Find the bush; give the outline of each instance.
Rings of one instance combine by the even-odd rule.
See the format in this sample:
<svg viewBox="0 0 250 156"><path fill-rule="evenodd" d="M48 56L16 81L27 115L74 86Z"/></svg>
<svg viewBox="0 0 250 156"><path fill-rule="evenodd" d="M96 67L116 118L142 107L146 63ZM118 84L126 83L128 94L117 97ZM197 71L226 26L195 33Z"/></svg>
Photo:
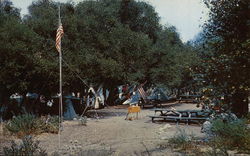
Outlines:
<svg viewBox="0 0 250 156"><path fill-rule="evenodd" d="M245 119L246 118L248 124L250 124L250 112L246 115Z"/></svg>
<svg viewBox="0 0 250 156"><path fill-rule="evenodd" d="M21 144L17 144L13 141L12 140L11 147L4 147L4 155L7 156L47 156L47 153L37 145L39 145L39 142L37 141L33 141L32 137L31 136L27 136L23 138Z"/></svg>
<svg viewBox="0 0 250 156"><path fill-rule="evenodd" d="M188 134L184 131L186 130L178 130L178 131L174 137L169 139L169 143L176 145L179 147L180 147L189 143L190 140Z"/></svg>
<svg viewBox="0 0 250 156"><path fill-rule="evenodd" d="M182 130L180 128L174 137L169 139L168 143L175 148L177 148L186 153L187 152L196 153L200 153L200 150L199 150L197 145L196 144L194 136L190 135L189 135L184 131L186 130Z"/></svg>
<svg viewBox="0 0 250 156"><path fill-rule="evenodd" d="M39 123L39 122L35 116L30 114L25 114L15 117L11 120L5 125L6 128L10 133L15 134L19 137L21 138L21 137L32 134L36 134L41 133L41 131L40 127L42 123L43 122Z"/></svg>
<svg viewBox="0 0 250 156"><path fill-rule="evenodd" d="M81 116L80 118L79 116L78 122L79 120L79 125L83 125L86 126L87 122L87 117L85 116Z"/></svg>
<svg viewBox="0 0 250 156"><path fill-rule="evenodd" d="M49 115L49 117L42 120L44 124L41 124L45 126L42 127L43 132L46 133L58 133L59 129L59 118L58 116L54 116L50 117Z"/></svg>
<svg viewBox="0 0 250 156"><path fill-rule="evenodd" d="M58 131L59 124L58 121L59 120L58 117L40 118L38 118L31 114L25 114L18 116L9 121L5 126L5 127L10 133L14 134L18 137L21 138L27 135L31 135L31 134L35 135L47 132L48 133L57 133Z"/></svg>
<svg viewBox="0 0 250 156"><path fill-rule="evenodd" d="M233 150L238 150L242 152L249 153L250 153L250 129L247 127L246 120L241 120L240 119L230 122L224 122L221 120L216 120L212 122L212 125L211 130L214 135L210 142L214 148L226 150L228 149Z"/></svg>

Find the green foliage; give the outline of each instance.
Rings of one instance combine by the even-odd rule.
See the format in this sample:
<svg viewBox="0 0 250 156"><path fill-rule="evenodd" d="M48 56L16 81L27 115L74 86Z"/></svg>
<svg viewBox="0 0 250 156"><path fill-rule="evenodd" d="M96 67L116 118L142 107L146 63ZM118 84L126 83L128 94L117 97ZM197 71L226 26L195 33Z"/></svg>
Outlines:
<svg viewBox="0 0 250 156"><path fill-rule="evenodd" d="M46 118L42 118L38 120L40 121L42 126L41 128L44 134L45 133L58 133L59 129L59 117L57 116L50 116Z"/></svg>
<svg viewBox="0 0 250 156"><path fill-rule="evenodd" d="M81 2L75 6L69 3L61 4L62 21L65 33L63 40L63 56L67 63L85 80L97 83L113 83L112 86L128 82L138 81L138 79L145 79L145 70L141 71L144 66L145 58L150 50L150 39L145 34L134 31L120 23L118 15L120 7L120 1L115 1L110 0L106 1L85 1ZM56 22L57 12L56 3L52 1L39 1L29 6L30 14L25 19L25 23L48 43L45 49L41 49L42 55L39 61L45 70L50 69L53 70L48 70L55 79L51 82L55 82L58 78L53 75L57 75L57 71L52 68L58 68L55 60L56 53L51 53L51 49L55 51L54 44L54 36L57 23ZM64 76L64 88L67 89L72 83L72 79L75 84L83 83L76 79L75 76L66 65L63 72L70 73ZM52 84L51 86L56 86Z"/></svg>
<svg viewBox="0 0 250 156"><path fill-rule="evenodd" d="M87 117L85 116L80 116L78 120L79 121L79 125L83 125L86 126L87 124Z"/></svg>
<svg viewBox="0 0 250 156"><path fill-rule="evenodd" d="M245 120L240 120L240 119L229 122L226 122L220 119L219 119L212 121L212 125L211 130L213 134L211 138L207 141L209 142L200 141L193 137L188 135L184 130L179 130L173 138L170 138L168 143L176 149L178 149L182 152L189 153L191 155L217 156L225 156L229 155L229 151L231 151L243 153L248 153L249 155L250 149L250 130ZM202 146L206 147L206 150L202 152L201 148ZM211 148L207 148L208 145Z"/></svg>
<svg viewBox="0 0 250 156"><path fill-rule="evenodd" d="M189 69L194 63L197 57L195 51L189 46L182 43L179 36L174 27L162 27L159 22L159 17L154 8L150 4L143 2L131 0L103 0L97 1L92 0L88 1L83 1L76 4L70 3L60 3L61 9L62 24L65 32L62 40L63 66L63 77L63 87L65 92L71 92L72 88L76 90L82 90L83 82L76 77L75 72L87 83L100 84L112 91L114 87L125 83L136 84L147 81L148 84L158 84L170 87L175 87L184 84L188 76ZM15 92L24 93L28 91L39 93L49 96L57 92L58 88L58 54L55 48L55 38L58 22L58 3L53 1L43 0L32 2L28 9L30 12L21 19L18 10L11 5L9 5L15 14L2 11L0 18L0 37L4 39L0 41L1 48L0 53L1 72L0 73L0 87L9 94ZM1 9L6 10L3 6L1 1Z"/></svg>
<svg viewBox="0 0 250 156"><path fill-rule="evenodd" d="M162 85L174 88L181 88L187 86L187 82L192 73L190 72L190 68L197 64L196 63L198 58L196 52L192 48L192 47L188 45L184 45L181 41L178 34L176 33L176 29L173 27L164 27L163 30L159 31L158 35L158 39L154 45L151 55L151 62L152 62L149 74L150 74L149 78L156 84L162 84Z"/></svg>
<svg viewBox="0 0 250 156"><path fill-rule="evenodd" d="M41 119L43 118L38 118L31 114L25 114L15 117L11 120L5 125L6 129L11 133L16 135L18 137L22 137L28 135L36 135L42 133L57 133L58 131L59 124L58 119L59 121L58 117L53 117L46 119L47 118Z"/></svg>
<svg viewBox="0 0 250 156"><path fill-rule="evenodd" d="M37 36L25 25L21 23L21 18L20 20L18 9L14 8L10 2L6 1L1 1L0 4L0 20L0 39L1 37L0 44L1 47L0 52L0 63L1 67L0 74L0 86L4 86L5 91L10 92L18 91L22 92L28 89L30 86L29 80L30 81L35 78L33 71L35 67L35 62L32 57L37 40Z"/></svg>
<svg viewBox="0 0 250 156"><path fill-rule="evenodd" d="M250 123L250 111L245 117L248 123L249 125Z"/></svg>
<svg viewBox="0 0 250 156"><path fill-rule="evenodd" d="M248 126L247 128L246 121L244 120L238 120L230 122L224 122L221 120L214 120L216 121L212 122L212 127L211 129L214 134L214 137L212 138L210 143L213 148L218 149L225 152L230 149L230 150L235 149L241 152L248 153L250 152L250 130Z"/></svg>
<svg viewBox="0 0 250 156"><path fill-rule="evenodd" d="M200 156L198 155L203 155L204 152L201 151L200 146L204 145L204 143L197 138L194 137L194 135L191 135L187 134L185 130L178 129L178 130L174 137L169 139L168 143L168 147L173 147L173 148L178 150L180 152L184 154L182 155L195 155Z"/></svg>
<svg viewBox="0 0 250 156"><path fill-rule="evenodd" d="M189 136L188 135L185 131L186 130L179 130L176 135L172 138L169 139L169 143L171 144L175 144L180 147L181 146L185 146L190 140Z"/></svg>
<svg viewBox="0 0 250 156"><path fill-rule="evenodd" d="M37 126L40 126L40 122L38 125L38 121L37 119L34 115L28 114L25 114L15 117L10 121L6 124L6 126L7 130L14 134L15 134L19 137L21 137L35 133L40 133L40 128Z"/></svg>
<svg viewBox="0 0 250 156"><path fill-rule="evenodd" d="M4 147L4 155L7 156L47 156L47 153L37 145L39 145L39 143L38 141L34 141L31 136L24 136L26 137L22 138L22 142L19 144L18 144L13 141L12 140L11 147Z"/></svg>
<svg viewBox="0 0 250 156"><path fill-rule="evenodd" d="M122 0L121 3L121 7L119 11L120 19L121 23L126 24L129 26L132 31L141 32L142 32L148 35L150 37L149 38L153 39L154 43L158 40L158 36L157 33L160 29L159 19L160 19L158 15L155 11L153 7L147 3L141 1L137 2L133 0Z"/></svg>
<svg viewBox="0 0 250 156"><path fill-rule="evenodd" d="M200 152L195 142L195 139L193 135L188 135L186 131L183 129L178 129L178 130L174 137L170 138L168 141L169 145L180 150L181 151L187 153L200 153Z"/></svg>
<svg viewBox="0 0 250 156"><path fill-rule="evenodd" d="M226 104L232 107L232 111L238 116L246 115L248 111L248 102L250 81L249 80L249 57L250 59L249 48L250 29L249 20L250 20L249 9L250 1L246 0L230 0L226 1L216 0L212 1L208 0L204 0L205 3L210 11L209 14L209 20L204 26L204 31L201 35L200 42L197 42L198 44L197 48L200 53L202 60L202 64L200 65L199 72L205 75L206 85L213 86L215 92L219 92L219 96L225 95Z"/></svg>

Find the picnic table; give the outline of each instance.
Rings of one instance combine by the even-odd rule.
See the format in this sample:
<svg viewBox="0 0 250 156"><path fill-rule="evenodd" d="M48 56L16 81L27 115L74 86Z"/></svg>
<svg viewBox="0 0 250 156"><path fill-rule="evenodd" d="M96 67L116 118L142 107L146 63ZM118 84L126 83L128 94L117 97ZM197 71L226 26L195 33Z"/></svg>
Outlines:
<svg viewBox="0 0 250 156"><path fill-rule="evenodd" d="M142 108L151 107L157 107L159 104L161 108L162 106L159 100L149 99L146 100L141 100L141 102L139 102L139 104Z"/></svg>
<svg viewBox="0 0 250 156"><path fill-rule="evenodd" d="M179 102L184 101L198 102L199 103L202 96L200 95L180 95L178 100Z"/></svg>
<svg viewBox="0 0 250 156"><path fill-rule="evenodd" d="M173 121L177 122L186 121L188 125L189 121L201 123L200 122L206 121L211 113L210 111L198 110L182 110L164 109L155 109L155 115L153 116L148 116L152 118L152 122L154 122L154 119L163 119L165 121ZM161 114L157 115L158 111Z"/></svg>
<svg viewBox="0 0 250 156"><path fill-rule="evenodd" d="M178 97L187 98L201 98L203 96L199 95L181 95Z"/></svg>

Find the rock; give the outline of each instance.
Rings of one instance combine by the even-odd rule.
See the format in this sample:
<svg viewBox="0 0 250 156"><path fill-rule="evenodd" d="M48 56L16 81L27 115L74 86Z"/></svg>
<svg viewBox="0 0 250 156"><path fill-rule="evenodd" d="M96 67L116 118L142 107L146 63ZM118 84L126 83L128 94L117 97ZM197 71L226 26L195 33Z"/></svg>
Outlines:
<svg viewBox="0 0 250 156"><path fill-rule="evenodd" d="M210 117L209 121L204 122L201 128L201 132L203 133L207 133L206 134L208 138L212 136L213 135L211 130L212 126L212 122L215 120L219 119L224 121L226 122L230 122L234 121L238 119L236 115L232 113L221 113L219 114L212 114Z"/></svg>
<svg viewBox="0 0 250 156"><path fill-rule="evenodd" d="M212 125L210 121L205 121L202 126L201 128L201 132L204 133L210 134L211 133L211 129Z"/></svg>
<svg viewBox="0 0 250 156"><path fill-rule="evenodd" d="M167 129L173 127L169 124L166 124L164 127L164 129Z"/></svg>
<svg viewBox="0 0 250 156"><path fill-rule="evenodd" d="M167 124L162 127L160 128L159 129L160 132L164 132L168 129L172 127L171 126L170 124Z"/></svg>
<svg viewBox="0 0 250 156"><path fill-rule="evenodd" d="M169 138L165 136L164 138L164 136L159 139L163 140L167 140Z"/></svg>
<svg viewBox="0 0 250 156"><path fill-rule="evenodd" d="M78 144L77 148L80 149L83 147L79 145Z"/></svg>
<svg viewBox="0 0 250 156"><path fill-rule="evenodd" d="M222 113L217 115L216 115L212 118L211 119L211 120L220 119L224 120L225 121L230 122L234 121L238 119L236 115L233 113Z"/></svg>

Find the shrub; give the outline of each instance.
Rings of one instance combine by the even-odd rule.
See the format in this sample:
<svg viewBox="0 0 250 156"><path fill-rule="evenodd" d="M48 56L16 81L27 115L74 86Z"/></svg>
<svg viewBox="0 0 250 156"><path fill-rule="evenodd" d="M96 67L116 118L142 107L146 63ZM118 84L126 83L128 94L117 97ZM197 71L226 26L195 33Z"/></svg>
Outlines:
<svg viewBox="0 0 250 156"><path fill-rule="evenodd" d="M187 152L196 153L200 153L200 151L197 145L196 144L195 139L193 135L188 135L185 130L183 130L179 129L175 135L174 137L169 139L168 143L175 148L177 148L186 153Z"/></svg>
<svg viewBox="0 0 250 156"><path fill-rule="evenodd" d="M246 118L248 124L250 124L250 112L246 115L245 119Z"/></svg>
<svg viewBox="0 0 250 156"><path fill-rule="evenodd" d="M47 132L48 133L58 133L59 124L58 120L59 121L58 117L40 118L38 118L31 114L24 114L19 116L18 116L9 121L5 126L5 127L11 134L15 134L17 137L21 138L24 136L33 134L34 135L35 135Z"/></svg>
<svg viewBox="0 0 250 156"><path fill-rule="evenodd" d="M238 150L242 152L250 153L250 129L247 127L246 120L241 120L240 119L230 122L224 122L221 120L216 120L212 122L212 125L211 130L214 135L210 142L215 148L224 150L224 151L228 149L234 150L234 149Z"/></svg>
<svg viewBox="0 0 250 156"><path fill-rule="evenodd" d="M17 144L13 141L12 140L11 147L4 147L4 155L7 156L47 156L47 153L42 149L37 145L39 145L39 141L33 141L32 137L31 136L27 136L23 138L21 143L19 144Z"/></svg>
<svg viewBox="0 0 250 156"><path fill-rule="evenodd" d="M9 121L5 126L8 131L13 134L15 134L19 137L21 138L21 137L32 134L36 134L41 133L41 131L40 127L42 123L43 122L39 123L39 122L35 116L30 114L24 114L19 116L18 116Z"/></svg>
<svg viewBox="0 0 250 156"><path fill-rule="evenodd" d="M81 116L80 118L79 116L78 122L79 120L79 125L83 125L86 126L87 122L87 117L85 116Z"/></svg>
<svg viewBox="0 0 250 156"><path fill-rule="evenodd" d="M178 130L178 131L174 137L169 139L169 143L176 145L179 147L185 145L186 143L187 145L189 141L189 137L188 134L184 131L186 130L181 130L182 129Z"/></svg>
<svg viewBox="0 0 250 156"><path fill-rule="evenodd" d="M43 132L50 133L58 133L59 129L59 117L57 116L48 116L50 117L46 118L43 120L44 124L43 124L44 126L42 128Z"/></svg>

